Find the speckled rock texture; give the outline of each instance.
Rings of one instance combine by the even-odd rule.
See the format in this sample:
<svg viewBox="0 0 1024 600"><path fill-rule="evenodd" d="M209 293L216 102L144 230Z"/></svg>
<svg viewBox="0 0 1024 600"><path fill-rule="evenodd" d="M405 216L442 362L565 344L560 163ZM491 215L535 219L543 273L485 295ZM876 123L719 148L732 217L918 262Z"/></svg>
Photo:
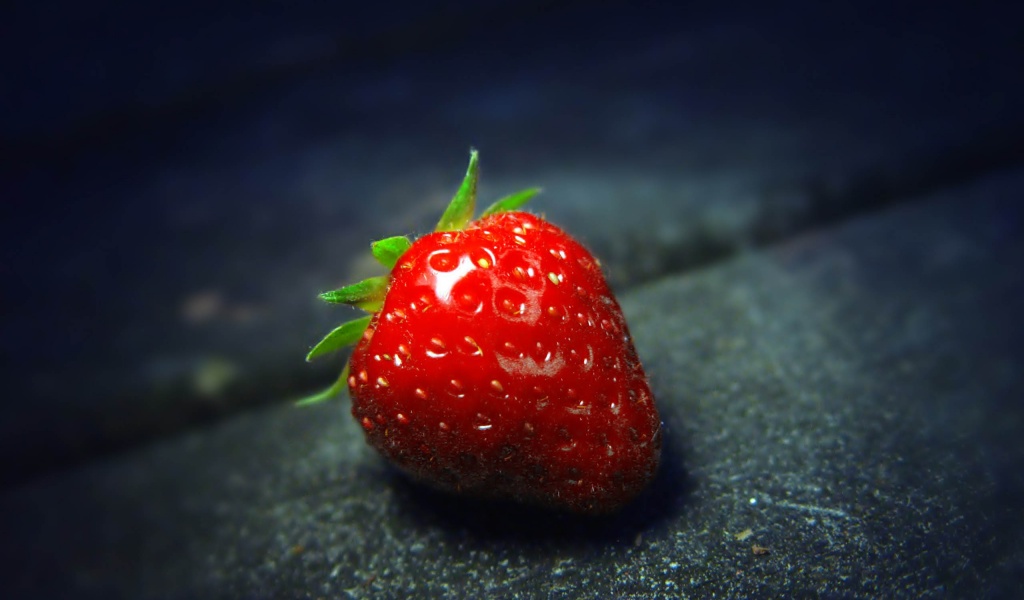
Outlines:
<svg viewBox="0 0 1024 600"><path fill-rule="evenodd" d="M409 483L366 446L343 401L307 409L278 406L251 411L69 472L52 475L0 494L0 589L4 598L375 598L454 597L550 598L927 597L1018 598L1024 596L1024 520L1017 501L1024 492L1024 448L1021 443L1024 279L1024 221L1020 204L1024 174L1017 171L817 231L700 271L643 285L620 298L666 422L664 466L654 486L615 519L591 520L449 497Z"/></svg>

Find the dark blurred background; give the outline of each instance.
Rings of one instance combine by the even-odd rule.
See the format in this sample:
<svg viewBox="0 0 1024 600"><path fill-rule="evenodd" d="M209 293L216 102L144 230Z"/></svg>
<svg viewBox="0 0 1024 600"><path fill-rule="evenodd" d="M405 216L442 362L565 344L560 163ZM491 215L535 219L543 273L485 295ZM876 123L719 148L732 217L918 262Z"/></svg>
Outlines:
<svg viewBox="0 0 1024 600"><path fill-rule="evenodd" d="M258 403L278 402L328 381L331 366L303 364L303 351L344 314L316 304L314 294L364 273L367 241L394 232L423 233L457 186L470 145L482 150L484 200L530 184L546 188L534 207L577 232L607 264L618 289L708 263L737 252L1021 162L1024 125L1020 22L1011 3L967 6L957 3L560 2L532 0L452 0L431 3L233 2L21 2L4 9L2 44L2 229L4 394L0 443L6 483L23 479Z"/></svg>
<svg viewBox="0 0 1024 600"><path fill-rule="evenodd" d="M532 207L575 233L603 259L613 284L622 294L665 277L679 276L764 247L1024 165L1024 38L1016 2L856 2L447 0L434 2L139 2L99 0L92 2L13 2L0 9L0 281L3 399L0 403L0 484L11 489L269 403L282 403L327 384L342 363L307 365L302 356L321 335L350 314L318 303L316 293L373 272L367 243L381 236L428 231L461 179L470 146L482 151L482 202L529 185L545 187Z"/></svg>

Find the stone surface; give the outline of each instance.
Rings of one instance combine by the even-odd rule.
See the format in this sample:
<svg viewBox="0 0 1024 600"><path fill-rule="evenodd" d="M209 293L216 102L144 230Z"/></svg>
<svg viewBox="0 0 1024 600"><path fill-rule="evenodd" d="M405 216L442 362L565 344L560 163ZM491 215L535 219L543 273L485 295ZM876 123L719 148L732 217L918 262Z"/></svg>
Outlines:
<svg viewBox="0 0 1024 600"><path fill-rule="evenodd" d="M1019 203L1024 173L1017 172L815 232L701 271L642 286L621 297L639 351L646 364L666 425L665 467L649 492L615 519L591 521L439 495L405 481L365 446L344 402L300 410L286 405L255 410L71 472L53 475L0 495L0 584L5 598L104 598L635 597L1020 597L1024 592L1024 520L1017 502L1024 490L1024 448L1021 444L1024 331L1024 217Z"/></svg>
<svg viewBox="0 0 1024 600"><path fill-rule="evenodd" d="M0 409L0 483L21 480L158 437L237 410L308 392L330 380L334 366L307 367L300 359L323 332L350 315L319 304L313 295L367 273L366 243L385 235L427 231L457 184L470 144L482 149L484 198L537 184L547 190L533 205L592 246L620 290L1014 164L1024 162L1022 59L1014 3L981 5L825 4L791 0L769 6L751 2L634 3L451 2L446 13L425 13L421 3L389 5L388 15L300 3L288 11L246 4L212 11L204 2L144 9L109 2L61 11L24 4L5 22L20 35L1 36L6 55L35 57L11 66L17 111L5 112L0 147L0 265L4 274L0 374L8 387Z"/></svg>

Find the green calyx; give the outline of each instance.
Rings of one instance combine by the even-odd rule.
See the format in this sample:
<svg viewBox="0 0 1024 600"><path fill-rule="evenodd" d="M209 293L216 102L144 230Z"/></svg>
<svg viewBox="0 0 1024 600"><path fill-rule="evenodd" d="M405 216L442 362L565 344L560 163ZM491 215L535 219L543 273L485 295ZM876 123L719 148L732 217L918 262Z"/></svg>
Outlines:
<svg viewBox="0 0 1024 600"><path fill-rule="evenodd" d="M382 308L390 280L390 274L369 278L354 284L319 294L320 299L333 304L348 304L372 314L345 323L334 329L312 348L305 358L310 361L357 343L371 322L372 316ZM437 224L435 232L463 230L472 221L475 210L477 187L479 177L478 152L471 148L469 164L462 183ZM412 241L403 236L395 236L372 242L371 247L373 257L389 271L393 269L402 255L412 246ZM480 218L518 209L540 192L540 188L530 188L515 193L498 200L483 212ZM349 368L347 362L340 377L330 388L299 400L296 405L302 406L318 403L335 397L346 387Z"/></svg>
<svg viewBox="0 0 1024 600"><path fill-rule="evenodd" d="M370 321L372 316L366 316L355 320L347 322L336 328L328 334L308 353L306 358L307 362L311 361L321 356L335 351L347 346L355 344L363 334Z"/></svg>
<svg viewBox="0 0 1024 600"><path fill-rule="evenodd" d="M474 148L470 153L470 159L466 174L463 181L455 195L444 212L435 229L436 232L462 230L470 222L474 211L479 174L478 159L478 153Z"/></svg>
<svg viewBox="0 0 1024 600"><path fill-rule="evenodd" d="M374 257L384 266L389 269L393 269L399 258L411 247L412 243L409 239L403 236L396 236L376 241L371 244L371 250Z"/></svg>
<svg viewBox="0 0 1024 600"><path fill-rule="evenodd" d="M464 180L436 226L435 232L463 230L472 220L475 208L478 178L479 180L478 153L474 148L470 153L470 160ZM540 192L540 188L529 188L507 196L497 201L486 209L480 216L481 218L518 209Z"/></svg>

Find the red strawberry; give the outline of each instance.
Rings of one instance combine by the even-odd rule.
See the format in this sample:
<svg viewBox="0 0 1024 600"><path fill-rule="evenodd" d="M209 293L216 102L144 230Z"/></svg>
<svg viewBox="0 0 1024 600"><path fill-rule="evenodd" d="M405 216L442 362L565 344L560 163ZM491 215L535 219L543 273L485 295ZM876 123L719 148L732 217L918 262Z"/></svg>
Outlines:
<svg viewBox="0 0 1024 600"><path fill-rule="evenodd" d="M661 441L660 419L621 311L592 255L568 234L538 216L514 210L538 191L528 190L499 201L478 220L471 222L477 177L477 155L473 151L466 179L435 231L410 244L405 238L389 238L373 245L374 254L392 270L389 277L374 278L322 296L329 301L356 304L374 314L338 328L309 353L311 358L357 341L342 379L328 391L308 400L323 400L347 385L352 399L352 411L372 446L411 475L443 489L485 496L508 497L524 502L588 513L607 513L621 508L651 482L658 467Z"/></svg>

